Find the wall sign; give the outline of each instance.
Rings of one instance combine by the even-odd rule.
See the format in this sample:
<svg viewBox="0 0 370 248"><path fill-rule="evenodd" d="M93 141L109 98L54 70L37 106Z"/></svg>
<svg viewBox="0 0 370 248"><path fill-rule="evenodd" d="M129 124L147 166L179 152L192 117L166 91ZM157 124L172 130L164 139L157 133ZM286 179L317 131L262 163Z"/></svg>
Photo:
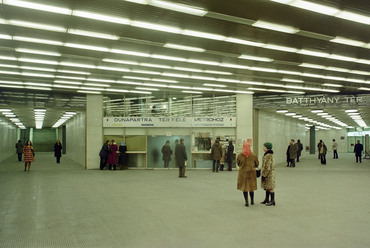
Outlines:
<svg viewBox="0 0 370 248"><path fill-rule="evenodd" d="M103 117L103 127L236 127L236 117Z"/></svg>
<svg viewBox="0 0 370 248"><path fill-rule="evenodd" d="M336 104L347 103L345 104L354 103L363 103L366 99L360 96L335 96L331 97L321 96L319 97L286 97L286 103L287 105L294 104L300 105L315 104Z"/></svg>

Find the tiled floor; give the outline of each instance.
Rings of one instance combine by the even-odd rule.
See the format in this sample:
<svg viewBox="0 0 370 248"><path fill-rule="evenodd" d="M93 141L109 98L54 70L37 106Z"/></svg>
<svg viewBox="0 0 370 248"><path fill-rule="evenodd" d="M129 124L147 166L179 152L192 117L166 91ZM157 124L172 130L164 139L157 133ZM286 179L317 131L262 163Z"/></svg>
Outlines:
<svg viewBox="0 0 370 248"><path fill-rule="evenodd" d="M287 168L280 164L277 170L276 207L267 207L258 203L264 198L264 191L259 188L255 194L257 204L248 208L244 206L242 193L236 190L237 171L214 173L204 170L187 171L187 179L177 178L178 170L140 170L110 171L86 170L63 156L61 165L57 165L51 153L38 153L29 173L23 171L23 163L16 162L16 156L0 163L0 247L134 247L161 248L226 247L280 247L284 248L311 247L370 247L370 241L370 160L364 160L362 164L355 164L353 154L339 154L340 159L336 160L329 158L326 166L321 165L315 156L308 155L294 168Z"/></svg>

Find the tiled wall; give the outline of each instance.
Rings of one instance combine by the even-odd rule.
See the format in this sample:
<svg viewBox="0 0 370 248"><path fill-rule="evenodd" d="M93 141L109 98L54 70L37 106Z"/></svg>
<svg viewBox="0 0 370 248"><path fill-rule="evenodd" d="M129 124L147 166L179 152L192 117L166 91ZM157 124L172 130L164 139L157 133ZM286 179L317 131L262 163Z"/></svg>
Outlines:
<svg viewBox="0 0 370 248"><path fill-rule="evenodd" d="M295 119L291 117L287 117L281 114L277 114L260 110L258 112L258 142L259 146L258 153L258 157L261 162L263 154L262 146L267 141L273 143L273 148L275 160L275 164L284 163L286 160L286 153L289 143L292 138L296 141L299 139L303 145L302 157L309 153L305 151L305 147L309 145L309 141L306 136L306 133L304 123Z"/></svg>
<svg viewBox="0 0 370 248"><path fill-rule="evenodd" d="M317 145L318 144L320 139L324 142L327 147L329 153L330 152L332 151L332 144L333 144L332 140L335 139L338 144L338 153L343 153L347 152L347 131L346 129L342 129L340 130L334 130L326 131L324 130L320 131L316 131L316 135L315 136L316 140L315 144ZM345 137L342 140L341 137ZM316 150L317 152L317 147Z"/></svg>
<svg viewBox="0 0 370 248"><path fill-rule="evenodd" d="M15 145L17 142L17 127L10 122L6 119L2 117L0 117L0 135L1 139L0 146L0 161L4 160L10 157L11 156L13 156L15 161L18 159L16 153Z"/></svg>
<svg viewBox="0 0 370 248"><path fill-rule="evenodd" d="M66 156L70 159L80 164L85 167L85 135L86 137L85 130L85 113L79 113L79 114L75 116L70 120L67 122L66 127L66 138L67 146ZM99 151L96 152L99 153Z"/></svg>

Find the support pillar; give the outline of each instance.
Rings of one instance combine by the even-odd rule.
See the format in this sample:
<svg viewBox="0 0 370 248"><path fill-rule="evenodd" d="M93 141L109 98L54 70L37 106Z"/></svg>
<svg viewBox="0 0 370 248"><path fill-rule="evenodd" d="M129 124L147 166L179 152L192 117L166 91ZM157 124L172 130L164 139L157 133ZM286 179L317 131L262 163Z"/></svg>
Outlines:
<svg viewBox="0 0 370 248"><path fill-rule="evenodd" d="M250 138L252 142L251 145L253 145L253 139L257 139L257 137L253 137L253 95L241 94L237 94L236 97L236 139L235 143L236 147L236 152L238 153L242 151L243 140L247 141ZM254 151L252 146L252 151Z"/></svg>
<svg viewBox="0 0 370 248"><path fill-rule="evenodd" d="M310 129L310 154L315 154L316 145L315 134L315 126L311 126Z"/></svg>
<svg viewBox="0 0 370 248"><path fill-rule="evenodd" d="M85 169L98 169L100 166L100 160L99 153L102 146L103 140L103 95L87 95L86 110L86 150Z"/></svg>

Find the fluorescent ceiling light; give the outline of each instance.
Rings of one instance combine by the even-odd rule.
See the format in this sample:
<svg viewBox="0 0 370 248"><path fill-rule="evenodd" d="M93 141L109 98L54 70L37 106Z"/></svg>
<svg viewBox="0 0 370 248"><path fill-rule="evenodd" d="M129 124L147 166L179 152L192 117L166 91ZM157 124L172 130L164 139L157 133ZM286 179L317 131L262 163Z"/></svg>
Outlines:
<svg viewBox="0 0 370 248"><path fill-rule="evenodd" d="M361 47L366 45L366 43L361 41L354 40L342 37L336 36L338 37L334 37L336 38L330 40L330 42L332 42L348 45L354 46L358 46Z"/></svg>
<svg viewBox="0 0 370 248"><path fill-rule="evenodd" d="M145 63L140 63L140 66L150 67L157 68L167 69L171 69L173 67L166 65L155 64Z"/></svg>
<svg viewBox="0 0 370 248"><path fill-rule="evenodd" d="M91 91L81 90L76 91L79 93L94 94L101 94L101 92L95 91Z"/></svg>
<svg viewBox="0 0 370 248"><path fill-rule="evenodd" d="M131 90L128 92L132 93L143 94L152 94L152 92L142 91Z"/></svg>
<svg viewBox="0 0 370 248"><path fill-rule="evenodd" d="M274 61L273 59L265 57L252 56L248 55L240 55L239 58L242 59L252 60L266 62L270 62Z"/></svg>
<svg viewBox="0 0 370 248"><path fill-rule="evenodd" d="M4 56L0 56L0 59L5 60L9 60L14 61L18 59L14 57Z"/></svg>
<svg viewBox="0 0 370 248"><path fill-rule="evenodd" d="M77 86L61 85L53 85L53 87L58 88L74 89L79 89L79 87Z"/></svg>
<svg viewBox="0 0 370 248"><path fill-rule="evenodd" d="M365 24L370 25L370 17L360 14L348 11L342 11L335 15L336 17L352 21Z"/></svg>
<svg viewBox="0 0 370 248"><path fill-rule="evenodd" d="M21 66L19 67L20 69L33 70L45 71L52 72L56 72L56 71L55 69L45 68L34 67L26 66Z"/></svg>
<svg viewBox="0 0 370 248"><path fill-rule="evenodd" d="M280 80L282 81L289 82L300 83L304 83L304 81L302 80L292 79L284 78Z"/></svg>
<svg viewBox="0 0 370 248"><path fill-rule="evenodd" d="M323 86L336 87L343 87L343 85L334 84L326 83L324 84L323 85Z"/></svg>
<svg viewBox="0 0 370 248"><path fill-rule="evenodd" d="M109 50L109 49L105 47L95 46L81 44L69 43L65 43L65 45L63 46L69 47L83 49L91 50L95 51L108 52Z"/></svg>
<svg viewBox="0 0 370 248"><path fill-rule="evenodd" d="M136 87L135 89L142 90L146 91L144 90L153 91L159 91L159 89L152 88L142 87Z"/></svg>
<svg viewBox="0 0 370 248"><path fill-rule="evenodd" d="M18 61L26 62L35 63L56 65L59 63L56 61L45 60L37 59L23 58L19 58Z"/></svg>
<svg viewBox="0 0 370 248"><path fill-rule="evenodd" d="M295 113L285 113L286 116L295 116L297 114Z"/></svg>
<svg viewBox="0 0 370 248"><path fill-rule="evenodd" d="M111 92L119 92L123 93L130 92L128 90L114 89L106 89L106 91Z"/></svg>
<svg viewBox="0 0 370 248"><path fill-rule="evenodd" d="M125 25L129 25L131 22L129 19L116 17L105 15L97 13L83 11L75 10L72 13L73 16L77 16L85 18L93 19L95 20L108 22L121 24Z"/></svg>
<svg viewBox="0 0 370 248"><path fill-rule="evenodd" d="M47 87L51 87L53 85L49 84L37 83L30 83L26 82L28 83L24 83L24 85L39 86Z"/></svg>
<svg viewBox="0 0 370 248"><path fill-rule="evenodd" d="M111 49L110 53L123 54L135 56L144 57L150 57L151 55L147 53L144 53L132 51L117 49Z"/></svg>
<svg viewBox="0 0 370 248"><path fill-rule="evenodd" d="M202 60L194 59L188 59L187 62L200 64L211 65L217 66L221 64L220 63L213 61Z"/></svg>
<svg viewBox="0 0 370 248"><path fill-rule="evenodd" d="M163 47L176 49L183 50L198 52L205 52L205 49L197 47L187 46L175 44L170 43L166 43Z"/></svg>
<svg viewBox="0 0 370 248"><path fill-rule="evenodd" d="M220 41L224 41L226 38L226 37L221 35L209 33L197 31L191 30L183 30L181 33L181 34L190 36L204 38L216 40Z"/></svg>
<svg viewBox="0 0 370 248"><path fill-rule="evenodd" d="M34 73L22 72L21 75L25 76L40 77L54 78L56 76L49 74L42 74Z"/></svg>
<svg viewBox="0 0 370 248"><path fill-rule="evenodd" d="M28 89L40 90L51 91L52 89L51 88L41 87L28 86L24 87Z"/></svg>
<svg viewBox="0 0 370 248"><path fill-rule="evenodd" d="M173 67L174 70L190 71L193 72L201 72L204 70L193 68L179 67Z"/></svg>
<svg viewBox="0 0 370 248"><path fill-rule="evenodd" d="M116 63L125 64L134 65L138 65L138 62L132 61L114 60L116 59L103 59L104 62ZM148 55L149 57L149 54Z"/></svg>
<svg viewBox="0 0 370 248"><path fill-rule="evenodd" d="M128 72L132 71L130 69L122 68L109 67L105 66L98 66L97 69L105 70L116 71L124 72Z"/></svg>
<svg viewBox="0 0 370 248"><path fill-rule="evenodd" d="M322 52L318 51L306 50L307 49L302 49L297 52L300 54L301 54L313 56L321 57L325 58L329 56L329 54L327 53Z"/></svg>
<svg viewBox="0 0 370 248"><path fill-rule="evenodd" d="M280 113L287 113L289 111L287 110L278 110L275 112Z"/></svg>
<svg viewBox="0 0 370 248"><path fill-rule="evenodd" d="M179 81L174 80L160 79L156 78L152 78L151 81L161 82L174 83L178 83Z"/></svg>
<svg viewBox="0 0 370 248"><path fill-rule="evenodd" d="M21 48L15 48L16 52L21 52L25 53L38 54L44 55L57 56L61 56L61 54L56 52L52 52L46 51L37 50Z"/></svg>
<svg viewBox="0 0 370 248"><path fill-rule="evenodd" d="M197 91L182 91L183 93L196 94L203 94L203 92Z"/></svg>
<svg viewBox="0 0 370 248"><path fill-rule="evenodd" d="M161 55L155 54L151 54L153 55L149 55L147 56L153 58L157 59L170 60L177 61L181 61L185 62L187 60L184 58L171 56Z"/></svg>
<svg viewBox="0 0 370 248"><path fill-rule="evenodd" d="M242 81L239 83L243 84L258 85L262 85L265 84L261 82L249 81Z"/></svg>
<svg viewBox="0 0 370 248"><path fill-rule="evenodd" d="M88 81L100 82L115 83L116 81L115 80L105 79L90 78L86 79Z"/></svg>
<svg viewBox="0 0 370 248"><path fill-rule="evenodd" d="M310 2L301 0L296 0L289 4L292 6L315 12L327 15L334 15L339 13L340 11L339 9L324 5Z"/></svg>
<svg viewBox="0 0 370 248"><path fill-rule="evenodd" d="M90 74L92 73L79 71L65 70L58 70L57 72L65 73L74 74L88 75L92 75Z"/></svg>
<svg viewBox="0 0 370 248"><path fill-rule="evenodd" d="M19 36L13 36L13 40L23 41L35 43L39 43L53 45L61 46L65 43L63 43L59 41L48 40L42 39L34 38Z"/></svg>
<svg viewBox="0 0 370 248"><path fill-rule="evenodd" d="M205 70L204 72L213 74L228 75L233 75L233 73L229 72L218 71L210 70Z"/></svg>
<svg viewBox="0 0 370 248"><path fill-rule="evenodd" d="M70 15L72 12L73 11L67 8L56 7L54 6L36 3L28 2L29 1L13 0L2 0L3 4L5 4L15 6L32 9L44 11L61 14Z"/></svg>
<svg viewBox="0 0 370 248"><path fill-rule="evenodd" d="M324 112L321 112L319 113L316 114L320 116L323 115L328 115L328 113Z"/></svg>
<svg viewBox="0 0 370 248"><path fill-rule="evenodd" d="M265 45L266 44L252 41L250 41L236 38L228 37L224 40L227 42L235 43L245 45L257 47L261 47Z"/></svg>
<svg viewBox="0 0 370 248"><path fill-rule="evenodd" d="M81 85L82 83L81 82L69 81L59 80L55 80L54 83L70 84L75 85Z"/></svg>
<svg viewBox="0 0 370 248"><path fill-rule="evenodd" d="M223 88L228 87L226 85L214 84L202 84L205 86L214 87L218 87Z"/></svg>
<svg viewBox="0 0 370 248"><path fill-rule="evenodd" d="M282 51L286 52L290 52L294 53L298 52L298 49L296 48L289 47L277 45L271 44L267 44L262 47L264 48L274 50Z"/></svg>
<svg viewBox="0 0 370 248"><path fill-rule="evenodd" d="M132 21L131 26L133 26L148 29L160 31L172 33L179 34L181 33L181 29L176 27L167 26L163 25L160 25L152 23L137 21Z"/></svg>
<svg viewBox="0 0 370 248"><path fill-rule="evenodd" d="M0 39L4 39L11 40L12 38L12 36L8 35L0 34Z"/></svg>
<svg viewBox="0 0 370 248"><path fill-rule="evenodd" d="M127 76L123 76L122 78L130 79L139 80L150 80L150 78L142 77Z"/></svg>
<svg viewBox="0 0 370 248"><path fill-rule="evenodd" d="M356 109L348 109L350 110L345 110L346 113L351 113L358 112L358 110Z"/></svg>
<svg viewBox="0 0 370 248"><path fill-rule="evenodd" d="M11 20L7 21L12 25L25 27L44 30L50 31L61 32L66 32L66 29L63 27L47 25L43 24L28 22L21 21L15 20Z"/></svg>
<svg viewBox="0 0 370 248"><path fill-rule="evenodd" d="M148 4L161 8L168 9L170 10L184 13L199 16L203 16L207 14L207 11L203 9L181 4L174 3L158 0L153 0L148 2L150 3Z"/></svg>
<svg viewBox="0 0 370 248"><path fill-rule="evenodd" d="M89 83L84 83L84 85L89 86L105 87L109 87L111 86L107 84L103 84Z"/></svg>
<svg viewBox="0 0 370 248"><path fill-rule="evenodd" d="M133 70L130 72L135 73L146 74L157 75L161 75L161 72L154 71L140 70Z"/></svg>
<svg viewBox="0 0 370 248"><path fill-rule="evenodd" d="M252 26L262 28L276 31L293 34L299 32L299 29L294 27L272 23L260 20L259 20L252 24Z"/></svg>
<svg viewBox="0 0 370 248"><path fill-rule="evenodd" d="M68 29L68 33L78 35L91 37L98 38L114 40L118 40L119 38L119 36L109 34L94 32L82 30L76 29Z"/></svg>
<svg viewBox="0 0 370 248"><path fill-rule="evenodd" d="M327 57L328 58L338 60L344 61L348 61L353 62L359 60L356 58L345 56L334 54L332 54Z"/></svg>
<svg viewBox="0 0 370 248"><path fill-rule="evenodd" d="M304 63L302 63L298 66L304 67L318 69L322 69L326 68L325 66L316 64Z"/></svg>
<svg viewBox="0 0 370 248"><path fill-rule="evenodd" d="M94 69L97 67L93 65L83 64L76 63L66 62L60 62L60 65L66 66L77 67L85 68Z"/></svg>

